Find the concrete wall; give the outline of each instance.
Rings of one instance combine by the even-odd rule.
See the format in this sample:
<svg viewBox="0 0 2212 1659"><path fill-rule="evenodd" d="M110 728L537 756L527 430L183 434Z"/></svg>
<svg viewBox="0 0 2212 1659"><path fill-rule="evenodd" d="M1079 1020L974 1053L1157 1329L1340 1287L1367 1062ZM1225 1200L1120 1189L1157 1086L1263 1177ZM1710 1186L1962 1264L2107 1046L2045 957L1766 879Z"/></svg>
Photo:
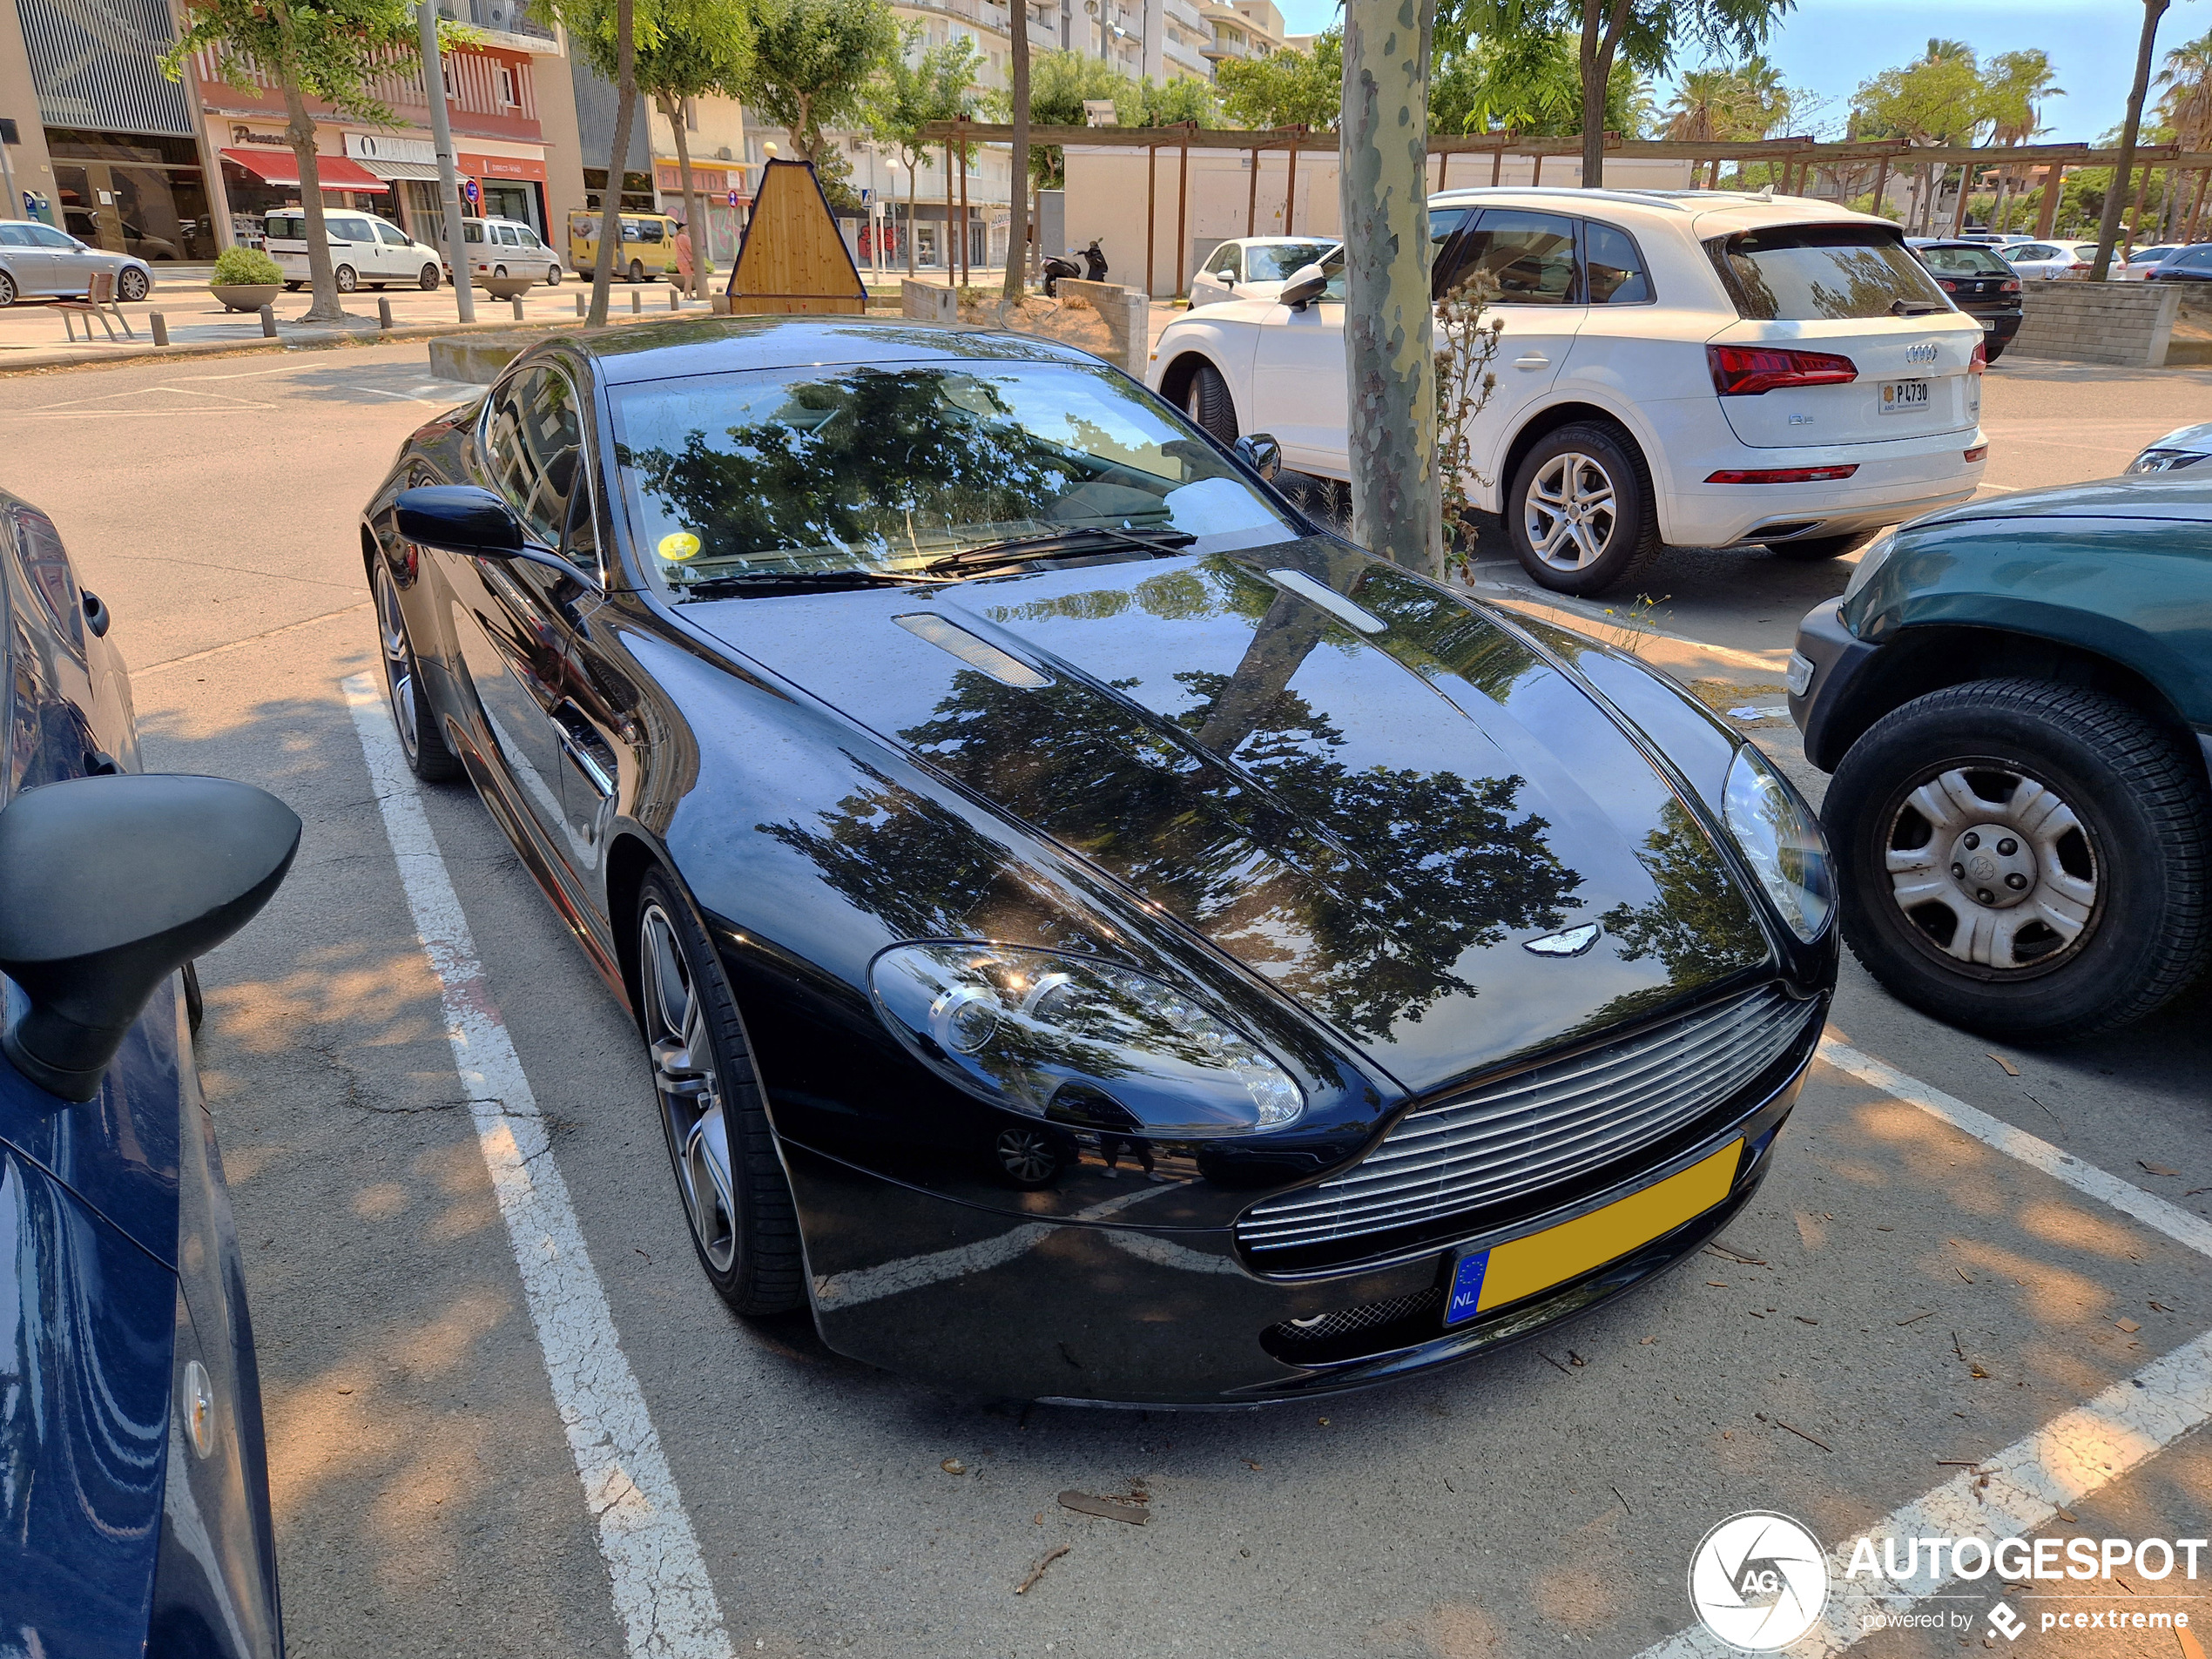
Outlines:
<svg viewBox="0 0 2212 1659"><path fill-rule="evenodd" d="M0 111L15 118L21 142L8 147L7 158L15 189L16 198L0 208L0 218L17 219L25 217L22 194L32 191L52 201L56 188L29 57L12 3L0 20ZM57 205L50 215L58 226L62 217Z"/></svg>
<svg viewBox="0 0 2212 1659"><path fill-rule="evenodd" d="M1144 380L1149 350L1149 303L1140 288L1062 278L1055 286L1056 292L1064 297L1081 300L1092 307L1103 319L1112 341L1113 349L1103 354L1139 381Z"/></svg>
<svg viewBox="0 0 2212 1659"><path fill-rule="evenodd" d="M1227 238L1285 234L1287 211L1289 233L1335 236L1340 226L1337 157L1329 152L1299 153L1293 191L1287 153L1261 153L1256 190L1249 152L1191 151L1184 221L1177 226L1178 195L1182 182L1180 152L1170 145L1152 151L1069 146L1063 244L1044 243L1045 254L1074 252L1097 237L1115 281L1146 289L1146 204L1149 187L1152 206L1150 293L1158 297L1183 293L1204 256ZM1622 188L1683 188L1689 185L1689 163L1608 158L1608 183ZM1540 175L1533 158L1507 156L1498 172L1501 185L1579 186L1579 158L1544 158ZM1433 188L1457 189L1492 184L1493 159L1486 155L1433 158L1429 175Z"/></svg>
<svg viewBox="0 0 2212 1659"><path fill-rule="evenodd" d="M2167 364L2183 284L2064 281L2025 283L2025 317L2009 351L2018 356L2127 367L2161 367Z"/></svg>

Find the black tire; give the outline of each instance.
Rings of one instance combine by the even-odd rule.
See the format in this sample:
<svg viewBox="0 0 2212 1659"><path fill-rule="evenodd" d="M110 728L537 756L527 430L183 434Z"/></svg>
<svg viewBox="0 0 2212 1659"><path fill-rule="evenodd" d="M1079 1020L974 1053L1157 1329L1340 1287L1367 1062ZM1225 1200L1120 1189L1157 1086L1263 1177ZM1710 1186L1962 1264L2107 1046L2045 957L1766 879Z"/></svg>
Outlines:
<svg viewBox="0 0 2212 1659"><path fill-rule="evenodd" d="M121 300L134 302L143 300L151 291L151 280L145 273L134 267L125 267L118 275L117 291Z"/></svg>
<svg viewBox="0 0 2212 1659"><path fill-rule="evenodd" d="M373 561L372 585L389 709L408 765L418 779L434 784L449 781L462 775L462 765L448 745L427 695L395 583L381 555Z"/></svg>
<svg viewBox="0 0 2212 1659"><path fill-rule="evenodd" d="M1767 543L1767 550L1778 557L1796 562L1811 563L1828 560L1844 556L1865 545L1876 533L1872 529L1843 535Z"/></svg>
<svg viewBox="0 0 2212 1659"><path fill-rule="evenodd" d="M349 293L357 291L359 285L359 276L354 268L347 265L341 264L334 268L334 281L337 291L341 293Z"/></svg>
<svg viewBox="0 0 2212 1659"><path fill-rule="evenodd" d="M1992 336L1985 340L1985 365L1995 365L2010 344L2010 341L2000 341Z"/></svg>
<svg viewBox="0 0 2212 1659"><path fill-rule="evenodd" d="M187 961L181 970L189 1035L196 1038L202 1028L205 1013L203 992L196 972L196 962Z"/></svg>
<svg viewBox="0 0 2212 1659"><path fill-rule="evenodd" d="M1211 363L1201 363L1194 371L1184 396L1184 409L1196 423L1224 443L1233 443L1240 435L1233 399L1224 376Z"/></svg>
<svg viewBox="0 0 2212 1659"><path fill-rule="evenodd" d="M2019 1042L2056 1042L2118 1026L2148 1015L2182 989L2206 963L2212 934L2212 808L2198 763L2145 716L2107 694L2046 681L1997 678L1945 689L1912 700L1878 721L1846 753L1828 790L1823 815L1840 866L1844 937L1869 971L1898 998L1932 1015L1986 1035ZM2057 806L2040 806L2033 790L2057 796Z"/></svg>
<svg viewBox="0 0 2212 1659"><path fill-rule="evenodd" d="M557 265L552 265L548 266L547 285L554 287L559 286L564 278L562 267Z"/></svg>
<svg viewBox="0 0 2212 1659"><path fill-rule="evenodd" d="M1008 1124L992 1133L987 1150L987 1161L995 1177L1019 1190L1042 1190L1055 1185L1062 1171L1079 1159L1079 1150L1066 1131L1045 1123L1021 1123Z"/></svg>
<svg viewBox="0 0 2212 1659"><path fill-rule="evenodd" d="M298 293L303 286L302 282L295 281L287 281L284 285L287 293Z"/></svg>
<svg viewBox="0 0 2212 1659"><path fill-rule="evenodd" d="M628 268L628 279L632 284L641 283L645 280L645 273L641 261L633 260Z"/></svg>
<svg viewBox="0 0 2212 1659"><path fill-rule="evenodd" d="M1545 435L1524 455L1514 475L1505 503L1507 525L1517 558L1539 584L1554 590L1584 596L1600 595L1634 581L1661 548L1649 468L1636 446L1621 428L1606 421L1572 422ZM1582 509L1591 516L1579 521L1547 505L1556 491L1559 502Z"/></svg>
<svg viewBox="0 0 2212 1659"><path fill-rule="evenodd" d="M418 287L424 291L434 291L441 286L441 273L438 265L426 263L421 268L418 277Z"/></svg>
<svg viewBox="0 0 2212 1659"><path fill-rule="evenodd" d="M691 906L665 873L656 870L642 883L637 914L640 1024L653 1070L658 1109L696 1253L711 1284L734 1312L747 1315L776 1314L805 1306L806 1293L795 1208L763 1104L745 1031L711 943Z"/></svg>
<svg viewBox="0 0 2212 1659"><path fill-rule="evenodd" d="M19 295L15 280L6 272L0 272L0 309L14 306Z"/></svg>

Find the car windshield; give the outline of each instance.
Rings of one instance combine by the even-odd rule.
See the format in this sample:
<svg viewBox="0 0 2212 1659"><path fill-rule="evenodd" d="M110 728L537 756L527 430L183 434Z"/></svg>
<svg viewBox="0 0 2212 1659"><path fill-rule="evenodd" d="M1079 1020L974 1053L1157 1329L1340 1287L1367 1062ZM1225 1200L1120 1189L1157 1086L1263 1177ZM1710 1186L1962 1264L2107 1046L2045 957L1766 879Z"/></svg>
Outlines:
<svg viewBox="0 0 2212 1659"><path fill-rule="evenodd" d="M617 462L647 570L668 589L752 572L913 572L968 547L1090 529L1185 533L1200 553L1267 544L1298 534L1218 452L1151 396L1107 369L1059 363L968 361L761 371L641 383L613 393Z"/></svg>
<svg viewBox="0 0 2212 1659"><path fill-rule="evenodd" d="M1784 226L1746 232L1715 239L1707 246L1741 316L1753 320L1792 321L1866 319L1897 314L1901 307L1948 310L1948 301L1923 266L1903 245L1851 225Z"/></svg>
<svg viewBox="0 0 2212 1659"><path fill-rule="evenodd" d="M2008 277L2013 274L2009 266L1991 251L1982 246L1925 246L1917 250L1921 260L1931 270L1941 274L1976 277L1992 276Z"/></svg>
<svg viewBox="0 0 2212 1659"><path fill-rule="evenodd" d="M1321 260L1339 245L1332 241L1318 241L1247 246L1246 262L1250 280L1284 280L1302 266Z"/></svg>

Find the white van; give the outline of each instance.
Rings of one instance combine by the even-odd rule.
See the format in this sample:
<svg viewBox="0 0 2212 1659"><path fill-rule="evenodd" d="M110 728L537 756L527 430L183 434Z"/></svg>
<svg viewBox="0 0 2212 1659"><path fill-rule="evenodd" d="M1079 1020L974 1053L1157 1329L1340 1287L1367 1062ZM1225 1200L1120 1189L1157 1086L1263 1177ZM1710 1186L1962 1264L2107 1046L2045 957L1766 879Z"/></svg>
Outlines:
<svg viewBox="0 0 2212 1659"><path fill-rule="evenodd" d="M563 259L527 224L505 219L464 217L462 222L464 239L474 276L504 276L543 273L548 285L559 286L566 273ZM445 266L448 280L451 276L449 260Z"/></svg>
<svg viewBox="0 0 2212 1659"><path fill-rule="evenodd" d="M410 284L428 290L439 287L442 265L436 250L411 239L401 228L378 216L345 209L325 208L324 225L339 292L350 293L363 285L380 290L390 284ZM287 288L296 292L309 281L305 211L291 207L269 213L264 222L266 249L284 271Z"/></svg>

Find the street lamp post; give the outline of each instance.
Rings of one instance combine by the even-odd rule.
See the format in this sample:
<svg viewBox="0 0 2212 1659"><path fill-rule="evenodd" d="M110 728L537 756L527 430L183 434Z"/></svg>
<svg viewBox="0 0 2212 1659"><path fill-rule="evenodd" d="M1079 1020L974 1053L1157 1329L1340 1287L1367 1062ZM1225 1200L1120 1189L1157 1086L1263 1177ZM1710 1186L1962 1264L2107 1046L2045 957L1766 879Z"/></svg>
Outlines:
<svg viewBox="0 0 2212 1659"><path fill-rule="evenodd" d="M467 260L461 200L437 33L437 14L435 0L418 0L421 46L426 95L428 103L446 229L447 256L453 273L459 320L467 323L475 321L472 273Z"/></svg>

